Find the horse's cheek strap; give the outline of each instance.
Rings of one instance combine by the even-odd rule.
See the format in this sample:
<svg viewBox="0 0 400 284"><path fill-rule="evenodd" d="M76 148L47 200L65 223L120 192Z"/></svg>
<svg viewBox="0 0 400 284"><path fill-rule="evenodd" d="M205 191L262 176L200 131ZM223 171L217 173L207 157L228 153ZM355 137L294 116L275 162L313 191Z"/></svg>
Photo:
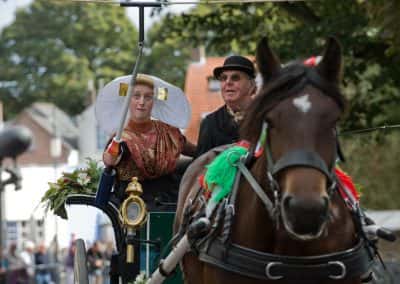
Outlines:
<svg viewBox="0 0 400 284"><path fill-rule="evenodd" d="M280 171L286 168L298 166L299 167L309 167L314 168L320 171L327 176L330 181L332 176L325 163L319 155L314 152L309 151L305 150L296 150L290 152L286 154L275 163L271 171L273 175L277 174Z"/></svg>

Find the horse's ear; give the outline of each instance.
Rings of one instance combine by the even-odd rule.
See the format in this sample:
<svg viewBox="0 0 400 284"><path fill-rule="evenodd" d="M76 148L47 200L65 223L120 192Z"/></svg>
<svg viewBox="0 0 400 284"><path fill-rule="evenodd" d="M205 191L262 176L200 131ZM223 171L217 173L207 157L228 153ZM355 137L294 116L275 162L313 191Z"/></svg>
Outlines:
<svg viewBox="0 0 400 284"><path fill-rule="evenodd" d="M338 40L333 37L328 37L326 47L321 62L317 66L317 72L323 77L331 82L336 83L334 84L339 84L342 78L342 49L340 44Z"/></svg>
<svg viewBox="0 0 400 284"><path fill-rule="evenodd" d="M264 82L268 80L271 76L277 73L278 73L281 68L280 60L279 59L271 49L269 46L268 41L266 37L262 38L257 47L256 59L258 68L264 80Z"/></svg>

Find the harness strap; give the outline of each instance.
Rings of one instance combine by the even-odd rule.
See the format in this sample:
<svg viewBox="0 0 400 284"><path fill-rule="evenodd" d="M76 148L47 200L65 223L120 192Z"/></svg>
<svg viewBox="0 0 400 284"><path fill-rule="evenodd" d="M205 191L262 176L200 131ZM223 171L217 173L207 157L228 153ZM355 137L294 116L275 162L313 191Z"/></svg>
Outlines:
<svg viewBox="0 0 400 284"><path fill-rule="evenodd" d="M207 250L200 250L199 260L200 260L228 271L249 277L264 280L274 280L283 279L296 280L296 284L301 280L306 282L319 279L344 279L361 276L369 270L373 262L366 250L364 242L360 241L355 247L344 251L316 256L297 257L291 256L285 256L261 252L233 244L226 251L224 244L217 238L212 242Z"/></svg>
<svg viewBox="0 0 400 284"><path fill-rule="evenodd" d="M274 206L267 194L264 191L261 187L247 168L243 163L242 161L239 161L237 165L240 171L247 180L255 192L262 201L265 206L266 209L272 218L274 215Z"/></svg>
<svg viewBox="0 0 400 284"><path fill-rule="evenodd" d="M222 239L225 244L227 244L230 237L231 230L234 218L235 212L235 204L239 186L240 180L240 176L241 176L240 172L237 172L235 178L234 185L233 183L233 188L228 198L228 200L225 206L225 213L223 226L221 234L221 241Z"/></svg>

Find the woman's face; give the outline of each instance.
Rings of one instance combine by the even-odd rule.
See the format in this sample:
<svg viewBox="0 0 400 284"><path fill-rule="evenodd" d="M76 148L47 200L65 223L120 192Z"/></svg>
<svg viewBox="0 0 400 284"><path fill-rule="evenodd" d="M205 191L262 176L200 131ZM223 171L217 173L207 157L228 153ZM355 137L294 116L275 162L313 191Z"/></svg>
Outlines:
<svg viewBox="0 0 400 284"><path fill-rule="evenodd" d="M154 98L154 94L153 89L149 85L139 84L134 87L133 94L131 98L130 107L130 115L132 120L138 122L148 121L151 117L151 113L153 105Z"/></svg>

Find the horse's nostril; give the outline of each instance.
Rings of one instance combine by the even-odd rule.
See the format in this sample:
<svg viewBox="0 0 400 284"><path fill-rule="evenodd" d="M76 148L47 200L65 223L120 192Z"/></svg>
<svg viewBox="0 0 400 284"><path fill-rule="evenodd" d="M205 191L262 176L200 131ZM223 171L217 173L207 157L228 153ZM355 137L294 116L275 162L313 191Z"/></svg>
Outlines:
<svg viewBox="0 0 400 284"><path fill-rule="evenodd" d="M307 235L316 236L321 234L323 226L328 218L328 213L329 199L326 197L305 198L300 196L288 195L282 198L282 218L287 230L297 235Z"/></svg>
<svg viewBox="0 0 400 284"><path fill-rule="evenodd" d="M287 211L287 213L298 214L302 214L306 213L313 214L324 214L328 211L329 203L329 198L324 196L319 199L315 200L310 200L301 198L297 198L291 195L286 195L283 199L282 203L283 209Z"/></svg>

